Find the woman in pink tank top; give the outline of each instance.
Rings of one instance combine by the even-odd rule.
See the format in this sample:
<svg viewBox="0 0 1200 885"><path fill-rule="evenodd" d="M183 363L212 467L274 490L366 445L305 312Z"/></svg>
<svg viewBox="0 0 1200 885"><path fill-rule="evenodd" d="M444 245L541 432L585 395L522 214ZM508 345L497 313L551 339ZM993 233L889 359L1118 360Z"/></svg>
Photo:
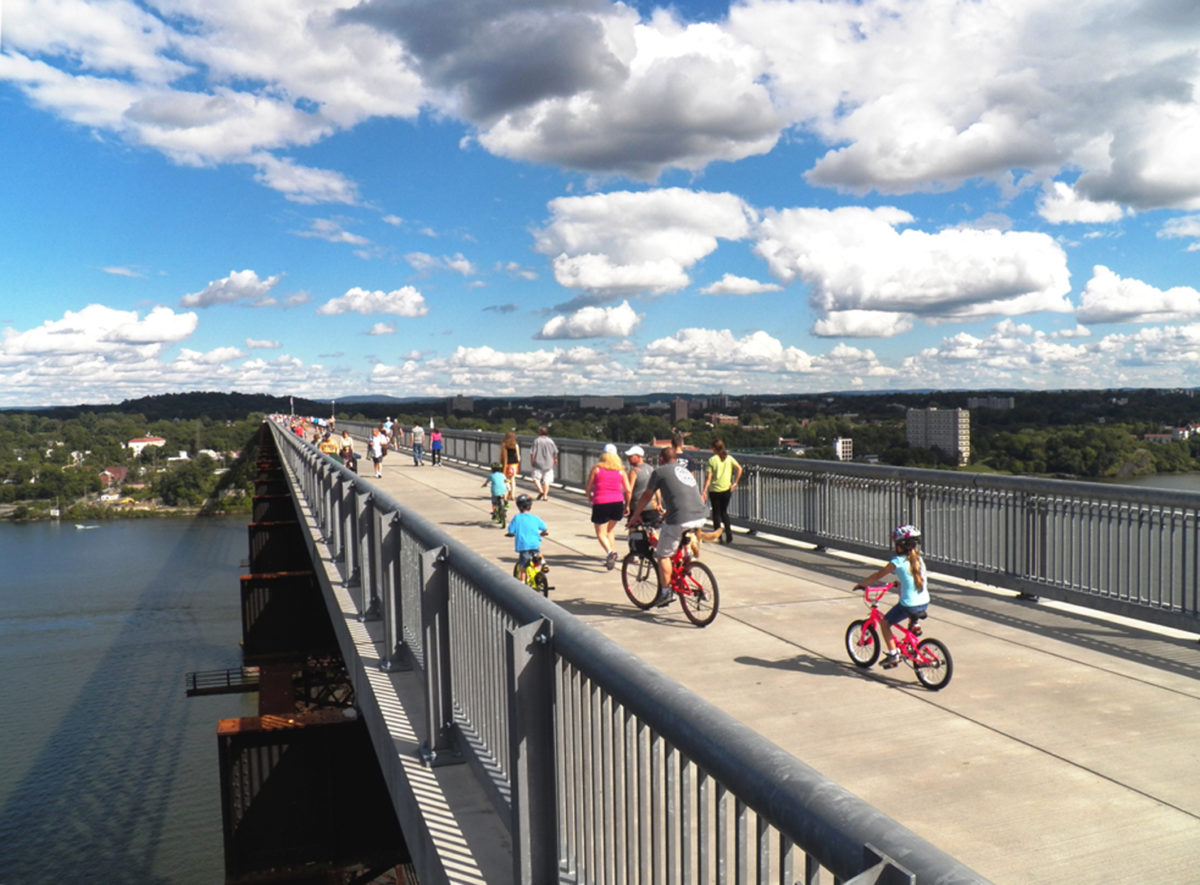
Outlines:
<svg viewBox="0 0 1200 885"><path fill-rule="evenodd" d="M630 484L614 445L608 444L598 463L594 466L589 474L585 488L592 505L592 521L597 538L605 554L605 565L610 571L614 568L618 555L615 548L615 527L628 513L630 493Z"/></svg>

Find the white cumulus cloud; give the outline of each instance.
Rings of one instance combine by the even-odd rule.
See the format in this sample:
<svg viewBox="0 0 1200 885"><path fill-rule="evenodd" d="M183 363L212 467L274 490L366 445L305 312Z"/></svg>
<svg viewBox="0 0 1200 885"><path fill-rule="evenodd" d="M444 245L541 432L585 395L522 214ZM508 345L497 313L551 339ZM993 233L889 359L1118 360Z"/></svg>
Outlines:
<svg viewBox="0 0 1200 885"><path fill-rule="evenodd" d="M141 318L136 311L124 311L93 303L77 311L66 311L61 319L45 321L41 326L22 332L5 328L0 347L0 356L7 358L32 355L52 355L99 354L108 357L131 360L158 353L163 346L187 339L197 329L198 317L194 312L178 313L167 307L155 307Z"/></svg>
<svg viewBox="0 0 1200 885"><path fill-rule="evenodd" d="M1200 319L1200 292L1193 288L1180 286L1163 291L1137 279L1123 278L1103 265L1097 265L1081 296L1081 302L1076 314L1079 321L1085 323L1112 322L1135 323L1168 322L1185 322Z"/></svg>
<svg viewBox="0 0 1200 885"><path fill-rule="evenodd" d="M629 336L639 325L641 318L625 300L620 306L610 307L586 306L568 316L560 315L550 319L534 337L540 339L569 339L615 337L620 338Z"/></svg>
<svg viewBox="0 0 1200 885"><path fill-rule="evenodd" d="M425 315L429 310L421 293L412 286L405 286L399 289L386 292L379 290L370 291L359 287L350 288L344 295L330 300L317 309L317 314L328 315L336 315L348 313L356 313L365 315L378 314L388 314L406 317L417 317Z"/></svg>
<svg viewBox="0 0 1200 885"><path fill-rule="evenodd" d="M253 306L266 306L276 304L269 292L282 280L282 275L275 275L261 280L255 271L247 269L240 271L233 271L226 277L209 283L205 288L197 292L187 294L180 300L183 307L209 307L219 304L227 304L242 301L248 302Z"/></svg>
<svg viewBox="0 0 1200 885"><path fill-rule="evenodd" d="M1114 202L1094 202L1080 197L1070 185L1062 182L1051 182L1044 187L1037 204L1039 215L1051 223L1107 223L1120 220L1127 212L1122 206Z"/></svg>
<svg viewBox="0 0 1200 885"><path fill-rule="evenodd" d="M535 247L541 253L552 256L556 280L565 287L614 294L639 291L657 294L683 289L689 282L688 269L718 248L720 240L739 240L749 235L755 212L737 196L726 193L707 193L678 188L639 192L622 191L578 197L561 197L550 202L551 220L536 234Z"/></svg>
<svg viewBox="0 0 1200 885"><path fill-rule="evenodd" d="M729 273L725 273L720 280L700 289L700 294L709 295L749 295L780 291L782 287L777 284L763 282Z"/></svg>
<svg viewBox="0 0 1200 885"><path fill-rule="evenodd" d="M767 261L774 275L787 282L799 278L810 286L812 304L823 314L852 310L903 312L929 318L963 318L1072 310L1066 296L1070 289L1066 256L1060 245L1042 233L948 228L934 233L903 227L915 221L909 213L892 207L850 207L833 210L801 208L765 212L755 251Z"/></svg>

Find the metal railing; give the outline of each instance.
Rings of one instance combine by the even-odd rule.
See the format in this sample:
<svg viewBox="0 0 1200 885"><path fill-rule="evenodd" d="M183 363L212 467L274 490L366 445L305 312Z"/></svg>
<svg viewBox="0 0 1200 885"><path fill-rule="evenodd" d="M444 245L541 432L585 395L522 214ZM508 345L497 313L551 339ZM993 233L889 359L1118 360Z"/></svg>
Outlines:
<svg viewBox="0 0 1200 885"><path fill-rule="evenodd" d="M196 696L257 691L260 683L260 672L258 667L243 666L238 668L228 668L223 670L197 671L186 674L185 679L187 697Z"/></svg>
<svg viewBox="0 0 1200 885"><path fill-rule="evenodd" d="M823 869L837 882L980 882L980 876L529 589L452 537L294 436L272 426L278 448L346 581L353 586L360 611L382 614L386 668L411 663L424 688L427 709L421 754L431 766L462 754L472 765L511 834L516 882L660 882L817 883ZM455 438L456 459L470 440Z"/></svg>
<svg viewBox="0 0 1200 885"><path fill-rule="evenodd" d="M890 530L899 523L915 523L922 529L926 559L937 572L1015 590L1026 595L1043 596L1190 631L1200 631L1200 493L1071 481L989 475L754 455L737 456L746 471L730 502L732 524L817 545L878 557L886 550ZM483 467L499 457L500 434L443 430L447 460ZM555 439L560 451L556 481L568 487L581 488L601 451L602 443ZM696 451L698 474L711 453ZM521 437L522 452L533 438Z"/></svg>

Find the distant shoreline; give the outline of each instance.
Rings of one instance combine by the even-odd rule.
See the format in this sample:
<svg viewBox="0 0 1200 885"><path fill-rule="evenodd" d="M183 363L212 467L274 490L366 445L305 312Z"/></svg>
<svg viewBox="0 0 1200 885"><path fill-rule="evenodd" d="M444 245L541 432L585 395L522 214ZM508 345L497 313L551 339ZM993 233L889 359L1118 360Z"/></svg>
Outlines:
<svg viewBox="0 0 1200 885"><path fill-rule="evenodd" d="M158 507L151 509L126 509L75 515L65 512L56 517L41 510L18 517L14 516L19 504L0 507L0 522L15 523L33 523L60 522L68 524L85 523L101 523L127 520L201 518L236 516L240 514L240 510L215 510L203 507ZM249 508L244 513L249 514Z"/></svg>

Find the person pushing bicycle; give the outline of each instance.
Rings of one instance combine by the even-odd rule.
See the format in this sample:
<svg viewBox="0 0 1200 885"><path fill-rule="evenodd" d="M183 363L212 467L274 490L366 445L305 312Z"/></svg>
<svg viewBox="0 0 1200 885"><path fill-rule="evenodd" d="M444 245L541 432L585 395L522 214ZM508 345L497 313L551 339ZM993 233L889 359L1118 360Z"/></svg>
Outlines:
<svg viewBox="0 0 1200 885"><path fill-rule="evenodd" d="M924 561L919 552L921 533L916 526L905 524L894 529L891 536L896 554L887 564L862 581L854 585L855 591L860 590L890 575L896 576L889 586L898 586L900 600L883 616L886 627L883 638L887 648L887 657L881 665L885 668L895 668L901 660L891 628L908 616L910 631L917 635L921 635L921 629L915 622L927 612L930 599L927 585Z"/></svg>

